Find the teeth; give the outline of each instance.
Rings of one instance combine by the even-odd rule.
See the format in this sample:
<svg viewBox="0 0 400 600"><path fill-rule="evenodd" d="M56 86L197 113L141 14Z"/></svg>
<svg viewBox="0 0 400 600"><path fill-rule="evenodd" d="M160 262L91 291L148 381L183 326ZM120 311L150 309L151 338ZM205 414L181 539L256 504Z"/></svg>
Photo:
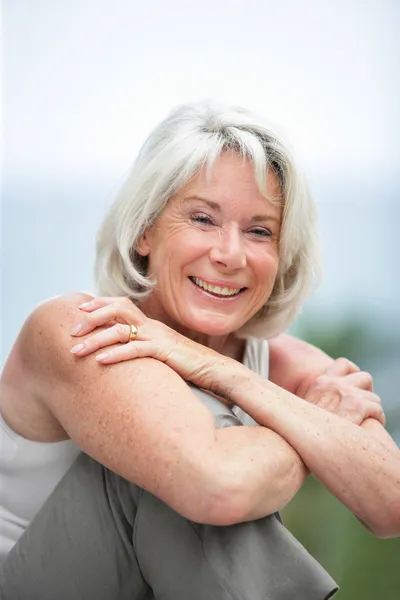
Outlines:
<svg viewBox="0 0 400 600"><path fill-rule="evenodd" d="M193 281L200 287L208 291L218 295L227 296L231 296L235 295L239 293L241 288L231 288L225 287L221 288L220 286L214 286L196 277L192 277Z"/></svg>

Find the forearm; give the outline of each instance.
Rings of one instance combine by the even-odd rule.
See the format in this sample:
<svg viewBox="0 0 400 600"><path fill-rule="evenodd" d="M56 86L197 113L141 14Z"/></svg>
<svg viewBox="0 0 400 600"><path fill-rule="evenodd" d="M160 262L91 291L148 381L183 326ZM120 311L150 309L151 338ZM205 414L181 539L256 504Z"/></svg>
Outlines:
<svg viewBox="0 0 400 600"><path fill-rule="evenodd" d="M218 393L225 394L255 419L259 423L273 430L288 442L298 453L310 471L344 504L365 523L375 534L383 537L400 535L400 455L399 450L374 436L371 432L304 401L251 373L246 369L235 367L225 381L220 376Z"/></svg>
<svg viewBox="0 0 400 600"><path fill-rule="evenodd" d="M360 426L363 430L368 431L372 436L378 440L390 451L396 454L399 452L399 448L386 430L380 422L373 418L369 418L364 420L364 421Z"/></svg>

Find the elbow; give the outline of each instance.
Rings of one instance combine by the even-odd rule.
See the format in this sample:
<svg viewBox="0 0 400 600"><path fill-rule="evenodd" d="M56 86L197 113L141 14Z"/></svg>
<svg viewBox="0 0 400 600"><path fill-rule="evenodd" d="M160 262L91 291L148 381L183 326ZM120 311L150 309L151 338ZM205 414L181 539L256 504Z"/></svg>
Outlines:
<svg viewBox="0 0 400 600"><path fill-rule="evenodd" d="M384 539L400 537L400 502L388 509L383 508L380 517L373 520L365 521L361 521L368 531L377 538Z"/></svg>
<svg viewBox="0 0 400 600"><path fill-rule="evenodd" d="M175 484L156 489L147 488L149 492L156 496L184 518L195 523L216 526L227 526L247 520L246 515L248 499L247 488L242 479L235 474L222 460L219 466L215 466L215 461L211 464L207 461L197 460L191 462L183 475L175 480Z"/></svg>
<svg viewBox="0 0 400 600"><path fill-rule="evenodd" d="M191 520L198 523L217 526L228 526L249 520L248 500L245 486L236 481L231 481L228 477L215 475L211 480L207 481L199 492L197 497L201 500L191 507L189 515L184 515Z"/></svg>
<svg viewBox="0 0 400 600"><path fill-rule="evenodd" d="M308 472L300 458L296 453L296 460L287 461L286 469L282 471L282 464L278 461L278 467L267 479L266 475L261 483L259 475L253 477L238 473L236 469L232 471L228 469L215 474L209 493L204 504L207 508L204 514L200 515L200 519L191 519L204 523L221 526L226 526L258 519L271 515L280 510L292 499L303 483Z"/></svg>
<svg viewBox="0 0 400 600"><path fill-rule="evenodd" d="M400 537L400 517L398 516L396 520L392 520L389 522L374 524L371 526L366 525L367 529L376 537L382 539L396 538Z"/></svg>
<svg viewBox="0 0 400 600"><path fill-rule="evenodd" d="M221 490L219 494L212 499L212 505L210 508L210 513L212 520L211 524L219 526L228 526L240 523L249 520L249 516L248 503L243 493L236 489L228 488L224 490Z"/></svg>
<svg viewBox="0 0 400 600"><path fill-rule="evenodd" d="M221 489L215 491L203 500L202 505L190 511L190 515L186 517L197 523L216 526L227 526L239 523L248 520L248 513L246 509L246 505L238 495L234 492L220 488Z"/></svg>

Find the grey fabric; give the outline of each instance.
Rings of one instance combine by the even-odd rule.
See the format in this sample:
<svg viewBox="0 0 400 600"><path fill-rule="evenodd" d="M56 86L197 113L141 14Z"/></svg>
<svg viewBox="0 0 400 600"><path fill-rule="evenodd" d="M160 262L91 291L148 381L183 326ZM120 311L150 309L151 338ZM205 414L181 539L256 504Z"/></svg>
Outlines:
<svg viewBox="0 0 400 600"><path fill-rule="evenodd" d="M132 542L132 533L135 521L137 506L141 490L135 486L128 486L125 480L116 476L83 453L77 459L28 528L0 566L0 600L132 600L149 600L153 598L152 591L142 577Z"/></svg>
<svg viewBox="0 0 400 600"><path fill-rule="evenodd" d="M275 515L257 521L226 527L199 525L186 520L152 495L111 472L82 453L67 473L25 533L0 567L0 600L264 600L323 600L330 597L337 589L335 582L290 534ZM218 427L242 425L229 409L215 398L199 390L193 389L214 415Z"/></svg>

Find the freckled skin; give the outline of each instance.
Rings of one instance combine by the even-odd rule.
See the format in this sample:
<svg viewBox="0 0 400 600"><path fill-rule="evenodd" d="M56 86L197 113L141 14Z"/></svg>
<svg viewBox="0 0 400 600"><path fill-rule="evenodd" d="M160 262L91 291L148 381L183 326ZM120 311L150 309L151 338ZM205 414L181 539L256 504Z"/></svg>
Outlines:
<svg viewBox="0 0 400 600"><path fill-rule="evenodd" d="M150 296L140 307L148 316L160 320L189 337L220 351L232 342L232 334L247 322L263 305L271 293L277 272L279 259L278 248L282 207L264 197L258 188L251 163L232 153L224 153L216 163L210 176L201 173L193 179L170 200L156 223L148 229L136 248L138 252L149 259L149 273L157 279L157 286ZM198 277L209 282L223 282L233 288L247 288L232 301L219 303L199 292L188 277ZM269 170L267 182L267 197L279 197L280 190L276 174Z"/></svg>

